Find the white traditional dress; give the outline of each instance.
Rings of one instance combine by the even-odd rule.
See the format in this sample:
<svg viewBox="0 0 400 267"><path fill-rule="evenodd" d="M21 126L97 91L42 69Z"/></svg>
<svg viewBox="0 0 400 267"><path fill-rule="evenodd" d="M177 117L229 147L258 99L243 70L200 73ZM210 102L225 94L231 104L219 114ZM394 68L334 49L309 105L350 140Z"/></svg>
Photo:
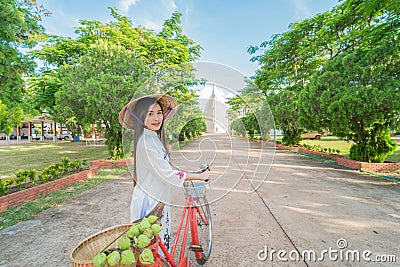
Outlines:
<svg viewBox="0 0 400 267"><path fill-rule="evenodd" d="M136 159L136 165L137 183L133 191L131 206L131 221L141 219L154 209L159 202L165 203L164 211L164 215L160 222L164 230L159 234L168 250L170 247L170 211L169 207L170 201L170 191L171 187L182 187L186 177L186 173L172 169L170 164L168 155L161 141L156 132L149 130L145 128L143 134L139 139L137 144Z"/></svg>

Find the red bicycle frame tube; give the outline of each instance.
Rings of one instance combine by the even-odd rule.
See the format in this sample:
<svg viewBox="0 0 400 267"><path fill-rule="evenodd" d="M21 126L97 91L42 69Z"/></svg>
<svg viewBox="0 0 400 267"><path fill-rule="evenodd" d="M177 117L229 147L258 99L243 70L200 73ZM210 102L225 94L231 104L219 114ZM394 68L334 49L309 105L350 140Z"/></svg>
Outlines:
<svg viewBox="0 0 400 267"><path fill-rule="evenodd" d="M158 235L157 239L159 243L159 245L161 249L164 254L164 255L168 262L172 267L176 267L176 264L174 263L172 255L174 254L169 254L169 253L163 242L162 242L160 237Z"/></svg>
<svg viewBox="0 0 400 267"><path fill-rule="evenodd" d="M192 239L193 245L201 245L199 240L198 233L198 224L196 214L197 212L200 216L201 221L205 224L208 225L208 223L203 214L201 211L199 206L195 206L197 207L192 207L190 211L191 211L192 214L191 219L191 229ZM203 256L202 252L195 252L195 255L197 259L201 259Z"/></svg>
<svg viewBox="0 0 400 267"><path fill-rule="evenodd" d="M180 261L185 257L185 253L187 240L189 227L189 223L191 220L192 214L191 210L193 209L190 207L188 207L188 214L185 226L185 229L183 238L181 246L180 257Z"/></svg>
<svg viewBox="0 0 400 267"><path fill-rule="evenodd" d="M200 245L199 238L198 239L197 221L196 214L197 210L196 208L192 208L190 211L191 215L191 227L192 241L194 245ZM195 252L195 256L200 259L202 257L202 253L200 252Z"/></svg>
<svg viewBox="0 0 400 267"><path fill-rule="evenodd" d="M182 241L180 254L178 266L187 261L187 256L185 256L187 240L189 227L191 228L191 234L193 245L200 245L198 236L197 221L196 213L198 212L202 221L206 224L208 224L201 211L198 206L194 206L194 202L193 197L189 195L186 201L184 209L182 213L177 231L171 251L171 253L169 253L165 246L161 241L159 237L159 244L167 260L172 267L176 267L173 257L175 253L184 222L186 217L185 227ZM195 252L195 256L199 259L203 256L201 252Z"/></svg>
<svg viewBox="0 0 400 267"><path fill-rule="evenodd" d="M186 201L185 206L180 219L179 225L177 231L176 237L175 237L171 252L172 257L175 253L177 246L177 242L178 244L180 234L182 229L184 220L185 218L186 212L188 212L189 197L188 199L187 197ZM187 225L185 230L186 232L187 227Z"/></svg>

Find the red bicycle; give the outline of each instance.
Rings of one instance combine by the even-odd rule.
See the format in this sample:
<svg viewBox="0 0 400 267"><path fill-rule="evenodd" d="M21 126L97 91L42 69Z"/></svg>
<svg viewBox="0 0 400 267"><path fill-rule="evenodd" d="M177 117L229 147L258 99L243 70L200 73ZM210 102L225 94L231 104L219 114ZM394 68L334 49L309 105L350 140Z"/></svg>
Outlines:
<svg viewBox="0 0 400 267"><path fill-rule="evenodd" d="M158 236L149 247L155 256L155 263L151 266L171 266L173 267L190 266L188 251L192 251L198 264L200 265L204 265L208 259L211 253L212 243L212 225L210 209L206 197L206 188L204 183L200 183L186 182L184 185L185 190L186 202L182 212L177 232L172 247L171 252L168 251L164 244ZM177 263L174 260L174 256L177 250L178 246L180 246L180 254ZM203 172L209 168L208 164L204 164L200 165L201 169L196 173ZM180 236L182 233L183 229L183 234L182 241L179 243ZM163 257L159 253L159 248L164 253ZM188 240L190 235L191 240ZM139 262L138 266L141 266Z"/></svg>
<svg viewBox="0 0 400 267"><path fill-rule="evenodd" d="M184 206L175 238L170 253L158 235L157 235L146 248L150 249L154 257L154 263L150 264L142 264L139 258L136 266L159 267L163 266L172 267L192 266L189 257L193 255L199 265L204 265L208 259L211 253L212 241L212 226L210 209L206 197L206 183L199 183L187 182L184 184L186 201ZM73 267L93 266L93 259L98 254L106 251L110 252L115 250L120 238L124 236L135 222L107 229L88 238L81 242L72 252L70 257ZM149 215L155 215L160 219L165 203L159 203L156 207ZM207 164L203 164L197 173L203 172L209 168ZM180 251L179 257L174 257L178 248ZM189 253L191 250L193 254Z"/></svg>

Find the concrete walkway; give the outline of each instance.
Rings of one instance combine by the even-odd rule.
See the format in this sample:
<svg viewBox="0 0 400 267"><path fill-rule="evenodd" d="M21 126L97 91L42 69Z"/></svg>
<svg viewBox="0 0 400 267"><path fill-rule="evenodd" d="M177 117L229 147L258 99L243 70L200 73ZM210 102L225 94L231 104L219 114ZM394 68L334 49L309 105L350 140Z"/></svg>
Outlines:
<svg viewBox="0 0 400 267"><path fill-rule="evenodd" d="M394 255L400 262L400 249L398 245L400 238L400 187L386 181L289 153L255 143L250 143L241 138L230 138L224 135L207 135L171 155L176 167L194 171L201 162L211 162L212 181L207 192L213 219L213 250L207 266L398 266L394 263L366 262L362 257L375 260L377 256ZM130 178L125 176L116 178L76 197L68 202L43 212L31 220L23 222L0 232L0 267L29 266L69 266L69 254L76 245L87 237L109 227L129 222L129 204L131 195ZM174 206L172 229L175 229L181 208ZM178 205L182 198L180 193L173 191L173 204ZM309 260L294 260L299 253L310 256ZM359 262L351 260L358 255L362 258Z"/></svg>

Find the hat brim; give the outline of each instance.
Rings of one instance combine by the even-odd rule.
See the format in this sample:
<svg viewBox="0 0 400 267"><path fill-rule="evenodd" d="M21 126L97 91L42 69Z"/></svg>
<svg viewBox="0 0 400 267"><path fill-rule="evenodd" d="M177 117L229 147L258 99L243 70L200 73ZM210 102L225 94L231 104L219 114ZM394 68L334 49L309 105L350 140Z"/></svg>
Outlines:
<svg viewBox="0 0 400 267"><path fill-rule="evenodd" d="M164 121L170 118L177 112L178 108L178 103L176 99L168 95L162 94L153 94L151 95L147 95L133 100L124 106L120 112L118 118L120 124L125 128L133 130L135 123L138 123L134 116L132 114L134 110L136 103L140 100L144 98L155 98L161 104L163 112L164 117Z"/></svg>

